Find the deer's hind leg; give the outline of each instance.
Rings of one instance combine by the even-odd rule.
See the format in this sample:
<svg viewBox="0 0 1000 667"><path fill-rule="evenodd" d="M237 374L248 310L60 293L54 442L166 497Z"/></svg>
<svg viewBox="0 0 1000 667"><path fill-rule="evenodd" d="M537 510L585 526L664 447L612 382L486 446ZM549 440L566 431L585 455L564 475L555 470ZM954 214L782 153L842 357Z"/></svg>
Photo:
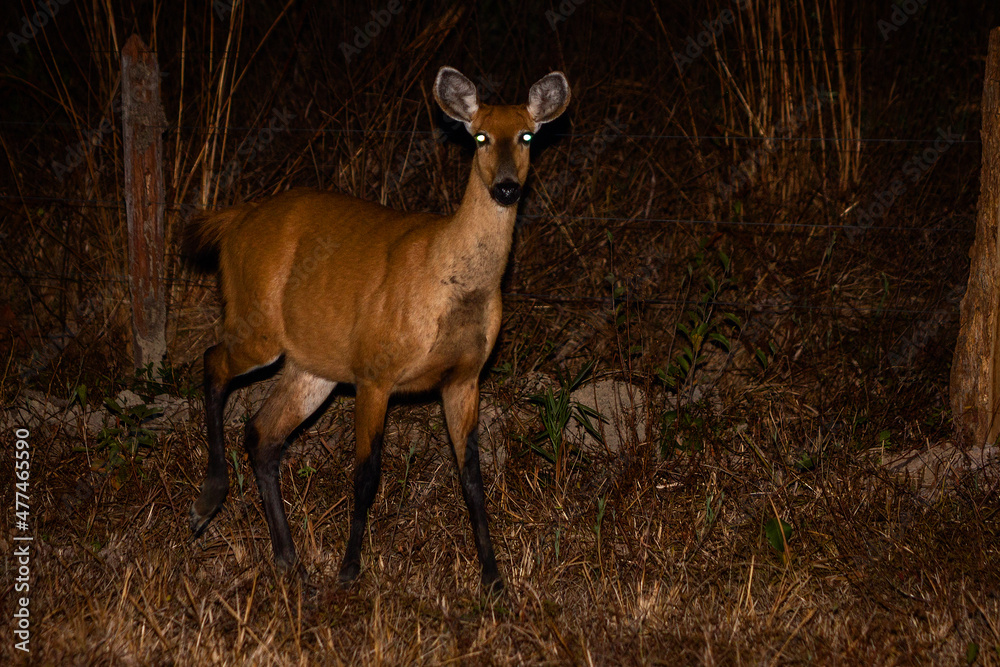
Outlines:
<svg viewBox="0 0 1000 667"><path fill-rule="evenodd" d="M297 367L289 360L277 383L258 412L247 424L244 444L254 471L272 543L275 562L279 569L288 569L294 565L297 558L281 496L280 485L280 459L285 442L295 429L326 400L336 383L314 375Z"/></svg>
<svg viewBox="0 0 1000 667"><path fill-rule="evenodd" d="M196 538L201 534L221 507L227 496L229 485L228 472L225 456L224 433L224 409L234 379L257 368L269 365L277 360L279 354L266 352L253 356L233 352L229 344L224 341L208 349L204 356L204 386L208 457L207 471L200 494L191 507L189 523Z"/></svg>

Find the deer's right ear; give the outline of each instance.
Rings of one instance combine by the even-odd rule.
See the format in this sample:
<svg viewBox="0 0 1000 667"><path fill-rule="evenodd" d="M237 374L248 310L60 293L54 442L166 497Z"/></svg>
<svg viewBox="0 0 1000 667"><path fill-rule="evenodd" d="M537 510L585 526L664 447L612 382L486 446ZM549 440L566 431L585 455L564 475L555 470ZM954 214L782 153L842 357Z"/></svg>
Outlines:
<svg viewBox="0 0 1000 667"><path fill-rule="evenodd" d="M442 67L437 74L433 89L434 97L446 115L465 124L467 130L479 108L479 101L475 85L457 70L450 67Z"/></svg>

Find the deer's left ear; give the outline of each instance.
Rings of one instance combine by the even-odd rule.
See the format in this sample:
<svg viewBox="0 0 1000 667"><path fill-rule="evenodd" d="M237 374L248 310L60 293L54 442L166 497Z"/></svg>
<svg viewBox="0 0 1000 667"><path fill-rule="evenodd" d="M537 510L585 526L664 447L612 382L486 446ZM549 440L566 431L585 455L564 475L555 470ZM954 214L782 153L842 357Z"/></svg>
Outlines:
<svg viewBox="0 0 1000 667"><path fill-rule="evenodd" d="M568 105L570 98L570 88L567 80L562 72L556 71L547 75L534 84L529 91L527 110L532 119L539 125L552 121L562 114Z"/></svg>

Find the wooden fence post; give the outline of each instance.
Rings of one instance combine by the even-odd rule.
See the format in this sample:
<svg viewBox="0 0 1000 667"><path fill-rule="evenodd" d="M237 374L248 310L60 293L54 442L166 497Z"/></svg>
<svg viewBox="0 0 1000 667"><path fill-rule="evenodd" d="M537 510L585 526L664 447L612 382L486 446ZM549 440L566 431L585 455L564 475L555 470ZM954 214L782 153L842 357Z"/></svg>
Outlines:
<svg viewBox="0 0 1000 667"><path fill-rule="evenodd" d="M128 271L132 310L133 336L133 358L136 369L151 363L159 367L166 352L165 327L166 321L164 275L164 183L161 165L163 152L162 131L166 123L160 97L160 75L156 55L150 51L138 36L133 34L122 49L122 79L125 198L128 235Z"/></svg>
<svg viewBox="0 0 1000 667"><path fill-rule="evenodd" d="M971 262L968 286L961 304L961 325L953 360L950 383L950 398L955 423L960 437L979 447L995 442L1000 432L998 413L1000 406L1000 254L998 250L1000 227L1000 28L994 28L990 35L982 102L982 153L981 184L975 242L970 252Z"/></svg>

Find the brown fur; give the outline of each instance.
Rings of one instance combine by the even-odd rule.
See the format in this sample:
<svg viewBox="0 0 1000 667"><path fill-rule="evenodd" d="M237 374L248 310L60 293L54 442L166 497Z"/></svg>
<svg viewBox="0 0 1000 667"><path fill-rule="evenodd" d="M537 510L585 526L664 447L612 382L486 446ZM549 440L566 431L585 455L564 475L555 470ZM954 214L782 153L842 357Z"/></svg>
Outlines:
<svg viewBox="0 0 1000 667"><path fill-rule="evenodd" d="M361 533L380 473L379 460L387 400L392 393L441 389L450 434L482 564L484 584L499 582L488 532L478 460L478 377L497 338L501 319L500 284L510 249L518 198L529 169L529 149L524 137L561 113L569 99L568 87L562 74L550 74L533 87L527 107L479 105L473 85L454 69L442 68L434 93L445 112L464 122L472 134L483 133L488 139L477 148L463 202L452 216L400 212L342 194L294 189L263 201L201 215L195 222L198 245L217 248L224 302L223 341L206 353L206 390L209 431L209 474L192 511L192 529L201 532L227 493L221 416L231 379L285 356L284 376L247 428L247 445L261 492L278 564L290 565L296 559L276 479L281 445L298 424L321 404L336 382L356 384L356 508L341 577L347 582L358 574Z"/></svg>

